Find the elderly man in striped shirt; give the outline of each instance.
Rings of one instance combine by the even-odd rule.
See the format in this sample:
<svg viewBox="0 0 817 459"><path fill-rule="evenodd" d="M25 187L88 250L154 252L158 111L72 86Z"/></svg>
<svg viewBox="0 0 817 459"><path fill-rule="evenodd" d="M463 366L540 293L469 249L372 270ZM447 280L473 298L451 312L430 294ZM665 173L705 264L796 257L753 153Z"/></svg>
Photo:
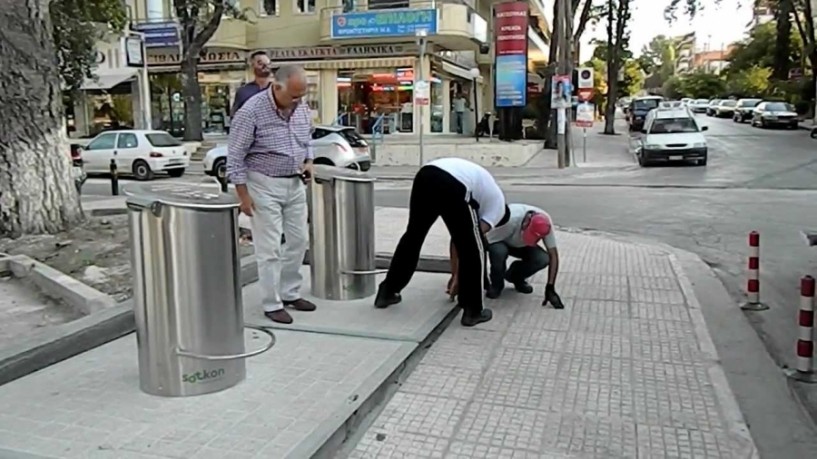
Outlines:
<svg viewBox="0 0 817 459"><path fill-rule="evenodd" d="M307 91L306 75L302 67L286 65L280 68L274 75L274 83L266 90L250 98L237 112L232 120L228 149L227 172L240 200L240 210L251 218L260 285L263 290L262 306L266 317L275 322L288 324L294 321L286 308L299 311L314 311L316 306L299 295L302 282L300 270L308 243L306 184L312 179L314 154L310 145L312 129L310 108L303 99ZM286 244L281 244L282 233L286 233Z"/></svg>

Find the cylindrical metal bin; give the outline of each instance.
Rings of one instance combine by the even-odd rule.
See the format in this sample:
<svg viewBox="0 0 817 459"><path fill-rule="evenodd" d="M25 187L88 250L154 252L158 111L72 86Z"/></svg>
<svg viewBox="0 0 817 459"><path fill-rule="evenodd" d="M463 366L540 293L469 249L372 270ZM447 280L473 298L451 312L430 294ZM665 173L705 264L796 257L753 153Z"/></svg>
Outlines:
<svg viewBox="0 0 817 459"><path fill-rule="evenodd" d="M163 396L188 396L216 392L236 385L246 377L245 358L259 354L273 347L275 337L267 330L257 328L272 338L264 348L245 353L244 328L238 245L238 202L233 195L221 193L218 188L192 184L163 184L159 183L126 187L130 232L133 284L133 297L138 346L140 386L145 393Z"/></svg>
<svg viewBox="0 0 817 459"><path fill-rule="evenodd" d="M376 274L380 272L375 267L374 183L376 179L368 173L329 166L316 165L314 179L309 189L310 229L310 266L312 294L319 298L331 300L349 300L365 298L374 294L376 287Z"/></svg>

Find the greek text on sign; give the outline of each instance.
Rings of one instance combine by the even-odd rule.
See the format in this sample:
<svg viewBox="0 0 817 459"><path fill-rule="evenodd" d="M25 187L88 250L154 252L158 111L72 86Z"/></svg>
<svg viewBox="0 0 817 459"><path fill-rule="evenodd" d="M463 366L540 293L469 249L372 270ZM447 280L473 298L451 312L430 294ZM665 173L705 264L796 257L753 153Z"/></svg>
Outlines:
<svg viewBox="0 0 817 459"><path fill-rule="evenodd" d="M594 122L594 117L595 109L594 104L586 103L582 103L577 105L576 112L576 125L580 127L588 128L593 126Z"/></svg>
<svg viewBox="0 0 817 459"><path fill-rule="evenodd" d="M414 92L415 90L415 103L418 105L427 106L430 102L430 85L428 81L418 81L415 85Z"/></svg>

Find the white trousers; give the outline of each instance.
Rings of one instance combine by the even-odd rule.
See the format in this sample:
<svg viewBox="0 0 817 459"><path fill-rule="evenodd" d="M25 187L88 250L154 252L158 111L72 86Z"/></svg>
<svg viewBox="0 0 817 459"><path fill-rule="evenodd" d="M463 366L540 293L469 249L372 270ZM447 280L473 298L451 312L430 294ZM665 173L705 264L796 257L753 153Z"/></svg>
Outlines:
<svg viewBox="0 0 817 459"><path fill-rule="evenodd" d="M308 236L306 187L300 178L275 178L254 172L249 172L247 186L255 205L254 215L252 219L252 231L260 285L263 291L262 306L265 311L275 311L283 308L283 301L293 301L299 299L302 277L300 273L308 243ZM286 244L281 244L282 233L286 236Z"/></svg>

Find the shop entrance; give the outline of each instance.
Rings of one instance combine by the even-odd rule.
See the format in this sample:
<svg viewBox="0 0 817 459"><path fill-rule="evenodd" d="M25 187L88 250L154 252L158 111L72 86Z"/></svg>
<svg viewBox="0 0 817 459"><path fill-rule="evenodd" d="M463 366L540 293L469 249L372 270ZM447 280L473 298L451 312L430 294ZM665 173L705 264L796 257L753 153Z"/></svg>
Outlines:
<svg viewBox="0 0 817 459"><path fill-rule="evenodd" d="M397 132L413 132L413 95L414 69L406 68L359 70L339 70L337 79L338 89L338 104L339 124L354 127L360 133L371 134L376 127L385 134Z"/></svg>

